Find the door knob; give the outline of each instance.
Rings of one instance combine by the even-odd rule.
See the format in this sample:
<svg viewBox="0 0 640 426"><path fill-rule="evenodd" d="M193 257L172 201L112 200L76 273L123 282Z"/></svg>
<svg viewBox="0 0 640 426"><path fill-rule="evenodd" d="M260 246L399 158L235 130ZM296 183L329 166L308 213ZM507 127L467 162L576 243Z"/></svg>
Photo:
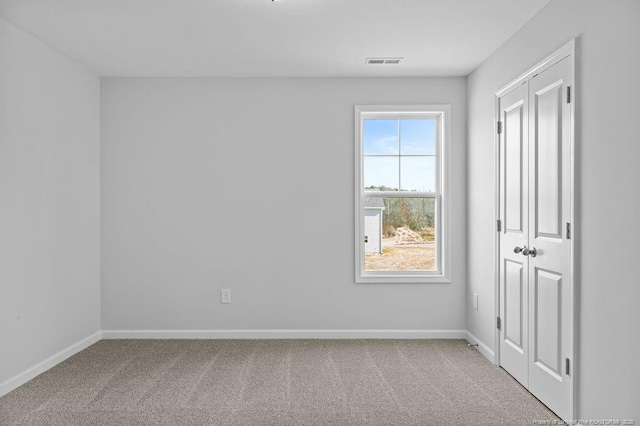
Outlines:
<svg viewBox="0 0 640 426"><path fill-rule="evenodd" d="M535 247L530 247L532 248L525 248L522 252L523 255L527 256L536 257L537 253L537 251Z"/></svg>
<svg viewBox="0 0 640 426"><path fill-rule="evenodd" d="M513 251L514 251L514 253L518 254L522 252L526 249L526 246L522 247L520 247L516 246Z"/></svg>

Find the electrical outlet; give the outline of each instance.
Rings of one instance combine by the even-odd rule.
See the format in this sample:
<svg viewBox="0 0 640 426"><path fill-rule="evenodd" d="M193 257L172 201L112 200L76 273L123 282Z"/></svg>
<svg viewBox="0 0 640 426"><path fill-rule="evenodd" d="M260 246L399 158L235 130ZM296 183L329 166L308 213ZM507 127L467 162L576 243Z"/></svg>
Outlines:
<svg viewBox="0 0 640 426"><path fill-rule="evenodd" d="M226 304L230 304L231 302L231 289L221 289L221 303Z"/></svg>
<svg viewBox="0 0 640 426"><path fill-rule="evenodd" d="M473 295L473 303L474 309L478 310L478 295L479 294L475 293Z"/></svg>

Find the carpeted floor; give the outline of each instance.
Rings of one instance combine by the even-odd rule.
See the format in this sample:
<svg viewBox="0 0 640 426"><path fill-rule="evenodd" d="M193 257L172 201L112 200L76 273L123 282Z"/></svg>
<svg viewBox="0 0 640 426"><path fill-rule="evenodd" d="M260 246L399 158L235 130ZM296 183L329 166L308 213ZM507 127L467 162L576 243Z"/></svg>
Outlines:
<svg viewBox="0 0 640 426"><path fill-rule="evenodd" d="M64 362L0 399L0 424L57 425L238 425L274 424L353 425L533 424L534 420L559 420L556 416L501 369L495 367L462 340L103 340Z"/></svg>

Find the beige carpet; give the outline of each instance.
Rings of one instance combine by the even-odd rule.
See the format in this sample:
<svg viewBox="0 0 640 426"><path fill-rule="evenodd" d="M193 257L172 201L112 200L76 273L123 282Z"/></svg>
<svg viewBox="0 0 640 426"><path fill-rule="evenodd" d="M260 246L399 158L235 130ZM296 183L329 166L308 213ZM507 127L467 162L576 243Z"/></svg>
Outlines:
<svg viewBox="0 0 640 426"><path fill-rule="evenodd" d="M57 425L244 425L267 424L359 425L532 424L534 420L557 420L556 416L531 395L504 371L493 366L481 354L461 340L113 340L101 341L0 399L0 424Z"/></svg>

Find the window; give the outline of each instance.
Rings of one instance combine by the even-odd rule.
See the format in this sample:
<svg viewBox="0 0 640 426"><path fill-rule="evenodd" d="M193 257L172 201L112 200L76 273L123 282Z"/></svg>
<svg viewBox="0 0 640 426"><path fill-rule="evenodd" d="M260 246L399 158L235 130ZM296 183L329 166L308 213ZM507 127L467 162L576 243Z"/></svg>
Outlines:
<svg viewBox="0 0 640 426"><path fill-rule="evenodd" d="M368 283L405 282L449 282L448 181L448 146L450 106L355 106L356 146L355 201L356 223L356 282Z"/></svg>

